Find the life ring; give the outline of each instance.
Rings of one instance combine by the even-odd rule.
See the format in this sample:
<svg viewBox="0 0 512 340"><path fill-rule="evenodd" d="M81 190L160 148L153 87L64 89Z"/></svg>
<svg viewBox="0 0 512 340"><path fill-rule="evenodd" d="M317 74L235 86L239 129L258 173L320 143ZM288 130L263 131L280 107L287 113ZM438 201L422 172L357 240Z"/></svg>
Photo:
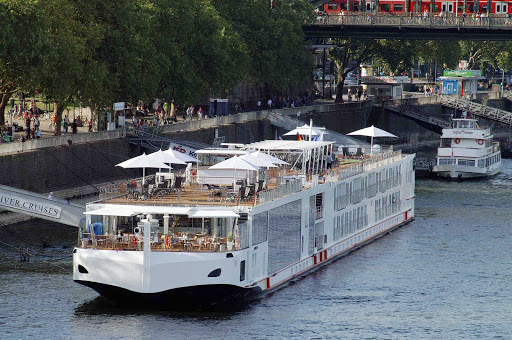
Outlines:
<svg viewBox="0 0 512 340"><path fill-rule="evenodd" d="M137 240L136 236L131 236L130 240L130 244L134 247L137 246Z"/></svg>
<svg viewBox="0 0 512 340"><path fill-rule="evenodd" d="M460 142L460 138L456 138L455 140L455 144L459 144Z"/></svg>
<svg viewBox="0 0 512 340"><path fill-rule="evenodd" d="M171 244L171 238L170 236L166 236L165 245L166 243L166 248L170 248Z"/></svg>
<svg viewBox="0 0 512 340"><path fill-rule="evenodd" d="M483 145L484 144L484 140L483 139L479 139L478 142L479 145Z"/></svg>
<svg viewBox="0 0 512 340"><path fill-rule="evenodd" d="M121 183L120 189L120 193L124 193L125 191L125 187L124 182L122 185Z"/></svg>

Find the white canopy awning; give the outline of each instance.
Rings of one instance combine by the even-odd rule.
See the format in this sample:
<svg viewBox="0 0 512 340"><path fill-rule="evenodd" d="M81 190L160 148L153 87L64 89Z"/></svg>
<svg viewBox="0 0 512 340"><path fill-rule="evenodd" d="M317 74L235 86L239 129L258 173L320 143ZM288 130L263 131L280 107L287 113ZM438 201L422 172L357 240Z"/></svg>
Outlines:
<svg viewBox="0 0 512 340"><path fill-rule="evenodd" d="M119 208L118 206L115 206L111 207L105 207L97 209L84 212L85 215L90 215L109 216L127 216L127 217L136 215L135 214L133 210L134 209L126 208Z"/></svg>
<svg viewBox="0 0 512 340"><path fill-rule="evenodd" d="M158 214L181 215L185 215L189 212L190 208L188 207L180 207L158 206L147 206L125 205L109 205L99 208L90 210L84 213L86 215L114 216L134 216L140 214Z"/></svg>
<svg viewBox="0 0 512 340"><path fill-rule="evenodd" d="M239 215L234 212L230 210L194 210L196 211L191 211L188 213L188 217L193 218L208 218L213 217L220 218L239 217Z"/></svg>

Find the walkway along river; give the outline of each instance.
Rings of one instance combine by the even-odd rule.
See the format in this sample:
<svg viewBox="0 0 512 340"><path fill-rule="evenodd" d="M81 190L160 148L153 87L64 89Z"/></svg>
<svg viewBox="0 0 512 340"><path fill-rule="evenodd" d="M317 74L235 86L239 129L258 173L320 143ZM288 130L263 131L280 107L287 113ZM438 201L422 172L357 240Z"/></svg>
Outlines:
<svg viewBox="0 0 512 340"><path fill-rule="evenodd" d="M195 311L130 310L113 306L98 298L95 292L72 282L72 246L76 241L76 229L39 220L0 228L0 299L1 303L0 334L6 338L68 338L79 339L102 338L244 339L319 338L434 339L509 338L512 333L512 299L510 247L512 240L512 161L505 159L503 173L489 180L460 182L417 180L416 220L404 227L257 302L232 308ZM20 262L17 246L31 249L30 262ZM42 242L51 247L43 249L35 246Z"/></svg>

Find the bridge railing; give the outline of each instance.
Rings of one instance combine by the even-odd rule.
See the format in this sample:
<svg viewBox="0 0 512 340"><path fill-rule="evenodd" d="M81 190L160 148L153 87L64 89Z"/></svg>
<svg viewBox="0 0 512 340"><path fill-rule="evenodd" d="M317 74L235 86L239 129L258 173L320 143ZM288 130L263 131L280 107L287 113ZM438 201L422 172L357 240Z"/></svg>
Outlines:
<svg viewBox="0 0 512 340"><path fill-rule="evenodd" d="M503 15L495 15L483 18L477 17L474 18L468 15L466 17L451 15L442 16L436 15L423 16L423 14L415 13L406 14L402 15L398 14L392 14L388 15L379 13L351 13L342 15L323 15L317 17L316 24L321 25L349 25L382 26L400 26L415 27L438 28L476 28L499 29L507 28L512 30L512 18L508 18Z"/></svg>

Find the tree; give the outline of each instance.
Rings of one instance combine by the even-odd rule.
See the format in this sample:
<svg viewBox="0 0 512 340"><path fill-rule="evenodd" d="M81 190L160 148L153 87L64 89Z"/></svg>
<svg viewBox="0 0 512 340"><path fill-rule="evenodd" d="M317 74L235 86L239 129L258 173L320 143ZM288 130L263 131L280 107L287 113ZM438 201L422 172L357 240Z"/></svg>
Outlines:
<svg viewBox="0 0 512 340"><path fill-rule="evenodd" d="M222 17L209 1L203 0L154 0L153 23L154 31L152 42L157 47L157 57L161 72L158 92L177 105L184 105L188 103L199 101L201 94L209 91L223 94L241 78L248 64L248 57L245 45L230 23Z"/></svg>
<svg viewBox="0 0 512 340"><path fill-rule="evenodd" d="M312 16L313 8L304 1L294 0L280 0L274 9L270 8L268 0L243 0L237 1L217 0L213 2L221 15L232 24L240 34L246 45L250 56L250 60L245 79L252 80L257 83L266 85L269 91L292 91L297 88L303 88L312 74L312 55L303 33L302 25L313 20Z"/></svg>
<svg viewBox="0 0 512 340"><path fill-rule="evenodd" d="M375 54L373 66L382 66L388 73L398 75L405 71L408 75L413 65L413 61L417 58L416 41L408 40L382 40L378 42L381 44L379 52Z"/></svg>
<svg viewBox="0 0 512 340"><path fill-rule="evenodd" d="M345 79L347 74L360 67L360 63L371 61L374 56L380 51L381 46L378 40L366 40L344 39L336 41L337 47L332 49L329 53L330 58L335 62L337 74L336 102L343 102L342 97Z"/></svg>
<svg viewBox="0 0 512 340"><path fill-rule="evenodd" d="M2 47L0 50L0 125L5 125L5 109L9 100L14 93L27 91L35 89L36 79L42 66L42 60L40 56L40 51L47 38L43 23L44 21L41 11L40 2L23 0L11 1L4 1L0 3L0 22L2 22L2 28L0 31L0 44Z"/></svg>

